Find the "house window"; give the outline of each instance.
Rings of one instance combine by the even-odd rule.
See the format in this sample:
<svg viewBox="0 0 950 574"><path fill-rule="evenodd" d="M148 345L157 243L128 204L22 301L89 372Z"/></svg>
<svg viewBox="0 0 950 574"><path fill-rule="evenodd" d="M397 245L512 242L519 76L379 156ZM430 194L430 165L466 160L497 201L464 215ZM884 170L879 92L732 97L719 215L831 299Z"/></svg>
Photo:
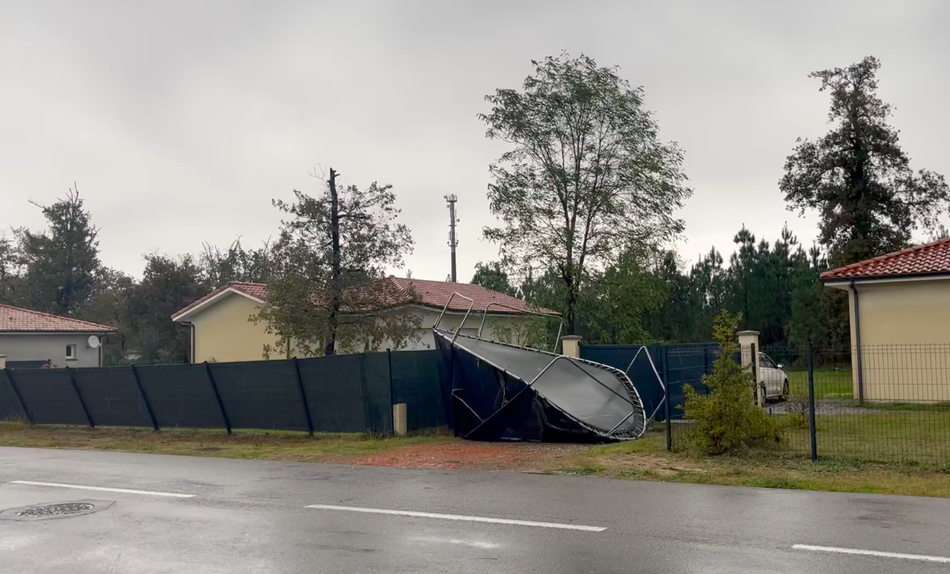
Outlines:
<svg viewBox="0 0 950 574"><path fill-rule="evenodd" d="M66 353L65 358L68 360L76 360L76 344L70 344L66 346Z"/></svg>

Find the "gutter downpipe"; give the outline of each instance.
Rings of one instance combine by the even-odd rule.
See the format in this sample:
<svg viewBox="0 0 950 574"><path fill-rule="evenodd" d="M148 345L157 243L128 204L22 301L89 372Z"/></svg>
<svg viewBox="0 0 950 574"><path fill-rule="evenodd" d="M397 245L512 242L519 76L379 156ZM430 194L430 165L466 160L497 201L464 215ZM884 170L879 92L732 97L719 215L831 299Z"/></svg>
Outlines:
<svg viewBox="0 0 950 574"><path fill-rule="evenodd" d="M195 327L193 323L189 322L190 344L190 355L191 363L194 364L197 362L195 356L196 345L195 336L196 331Z"/></svg>
<svg viewBox="0 0 950 574"><path fill-rule="evenodd" d="M863 376L862 353L859 305L859 295L854 280L851 280L849 287L853 297L855 338L857 361L857 387L859 404L864 404L864 387Z"/></svg>

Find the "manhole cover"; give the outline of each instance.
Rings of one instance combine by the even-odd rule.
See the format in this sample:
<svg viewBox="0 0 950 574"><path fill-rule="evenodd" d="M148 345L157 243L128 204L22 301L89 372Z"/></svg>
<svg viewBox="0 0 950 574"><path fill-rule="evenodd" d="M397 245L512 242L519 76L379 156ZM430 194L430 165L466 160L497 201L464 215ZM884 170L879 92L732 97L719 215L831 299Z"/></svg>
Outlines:
<svg viewBox="0 0 950 574"><path fill-rule="evenodd" d="M16 512L16 516L31 518L44 518L48 517L81 514L95 509L95 505L91 503L78 502L72 503L65 503L34 506L29 506L22 510Z"/></svg>
<svg viewBox="0 0 950 574"><path fill-rule="evenodd" d="M113 501L81 500L82 501L61 502L46 504L40 504L8 509L0 512L0 519L28 521L70 517L84 515L103 510L112 505Z"/></svg>

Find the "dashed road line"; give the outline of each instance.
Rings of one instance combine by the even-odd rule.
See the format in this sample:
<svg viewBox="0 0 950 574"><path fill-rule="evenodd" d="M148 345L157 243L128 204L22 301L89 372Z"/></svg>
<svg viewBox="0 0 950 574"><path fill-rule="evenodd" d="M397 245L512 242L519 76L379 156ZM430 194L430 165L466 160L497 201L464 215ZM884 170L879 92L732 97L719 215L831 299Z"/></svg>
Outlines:
<svg viewBox="0 0 950 574"><path fill-rule="evenodd" d="M197 495L192 494L188 494L141 490L80 485L44 482L15 480L8 483L15 484L64 488L97 491L123 493L165 497L182 498L190 498Z"/></svg>
<svg viewBox="0 0 950 574"><path fill-rule="evenodd" d="M361 513L390 515L447 520L512 525L595 532L604 532L607 527L592 526L578 524L543 522L500 518L436 513L402 510L318 504L312 504L305 508Z"/></svg>
<svg viewBox="0 0 950 574"><path fill-rule="evenodd" d="M798 550L866 556L932 562L950 564L950 557L946 557L912 554L888 552L869 550L832 547L797 544L792 546L792 550Z"/></svg>

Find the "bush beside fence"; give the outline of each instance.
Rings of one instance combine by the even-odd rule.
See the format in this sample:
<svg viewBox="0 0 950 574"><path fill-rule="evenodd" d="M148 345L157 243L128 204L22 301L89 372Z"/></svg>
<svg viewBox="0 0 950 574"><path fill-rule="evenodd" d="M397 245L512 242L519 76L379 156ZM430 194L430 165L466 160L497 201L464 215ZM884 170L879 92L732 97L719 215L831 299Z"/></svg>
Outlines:
<svg viewBox="0 0 950 574"><path fill-rule="evenodd" d="M388 434L393 431L392 404L400 402L408 403L409 431L445 425L438 371L438 356L434 350L359 354L297 360L43 370L0 369L0 420L23 419L35 424L177 428L265 429L319 432L368 432Z"/></svg>

